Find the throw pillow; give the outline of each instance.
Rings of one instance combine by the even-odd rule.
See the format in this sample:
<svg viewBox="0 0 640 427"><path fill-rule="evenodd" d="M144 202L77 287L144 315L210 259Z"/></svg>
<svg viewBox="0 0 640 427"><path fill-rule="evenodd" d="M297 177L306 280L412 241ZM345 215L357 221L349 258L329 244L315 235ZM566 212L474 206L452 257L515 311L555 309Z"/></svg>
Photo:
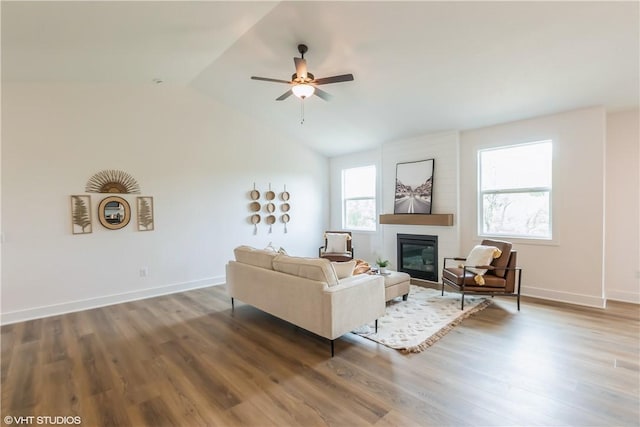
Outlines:
<svg viewBox="0 0 640 427"><path fill-rule="evenodd" d="M326 233L327 244L324 252L331 253L343 253L347 252L347 242L349 235L341 233Z"/></svg>
<svg viewBox="0 0 640 427"><path fill-rule="evenodd" d="M337 276L339 280L347 277L351 277L353 275L355 266L356 266L356 260L345 262L333 262L331 263Z"/></svg>
<svg viewBox="0 0 640 427"><path fill-rule="evenodd" d="M273 271L272 262L278 254L272 251L256 249L248 246L240 246L234 249L236 261L246 264L268 269Z"/></svg>
<svg viewBox="0 0 640 427"><path fill-rule="evenodd" d="M268 242L270 243L265 247L265 249L263 250L281 254L288 255L286 251L283 247L281 247L278 249L277 249L273 246L272 242Z"/></svg>
<svg viewBox="0 0 640 427"><path fill-rule="evenodd" d="M502 252L497 248L493 246L476 245L471 251L467 257L465 264L468 266L479 266L490 265L494 258L496 258L500 256ZM485 282L483 276L487 271L487 269L467 268L467 270L477 274L474 278L475 283L479 285L484 285Z"/></svg>
<svg viewBox="0 0 640 427"><path fill-rule="evenodd" d="M356 259L356 264L353 273L353 275L363 274L369 272L371 268L369 264L365 261L361 259Z"/></svg>

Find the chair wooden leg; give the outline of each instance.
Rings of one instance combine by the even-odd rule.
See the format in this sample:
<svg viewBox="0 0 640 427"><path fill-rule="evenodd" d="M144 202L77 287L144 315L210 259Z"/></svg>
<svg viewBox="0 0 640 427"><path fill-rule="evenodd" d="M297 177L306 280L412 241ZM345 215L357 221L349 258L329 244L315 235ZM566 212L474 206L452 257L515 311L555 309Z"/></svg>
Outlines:
<svg viewBox="0 0 640 427"><path fill-rule="evenodd" d="M408 297L408 294L404 294L402 297L403 302L404 301L407 301Z"/></svg>
<svg viewBox="0 0 640 427"><path fill-rule="evenodd" d="M461 310L464 310L464 290L461 294Z"/></svg>
<svg viewBox="0 0 640 427"><path fill-rule="evenodd" d="M375 332L377 335L378 329L378 319L376 319L375 322Z"/></svg>
<svg viewBox="0 0 640 427"><path fill-rule="evenodd" d="M334 355L334 340L331 340L331 356L333 359Z"/></svg>
<svg viewBox="0 0 640 427"><path fill-rule="evenodd" d="M234 299L235 298L231 297L231 301L232 311L234 311Z"/></svg>
<svg viewBox="0 0 640 427"><path fill-rule="evenodd" d="M442 284L441 293L442 297L444 294L444 287L445 285L443 280Z"/></svg>

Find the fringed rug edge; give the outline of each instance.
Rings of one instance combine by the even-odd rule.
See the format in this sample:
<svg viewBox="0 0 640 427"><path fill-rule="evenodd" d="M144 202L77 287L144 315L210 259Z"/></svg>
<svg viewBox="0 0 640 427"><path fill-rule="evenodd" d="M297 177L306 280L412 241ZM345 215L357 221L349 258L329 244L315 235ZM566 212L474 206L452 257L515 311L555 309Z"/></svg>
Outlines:
<svg viewBox="0 0 640 427"><path fill-rule="evenodd" d="M451 322L432 335L426 340L415 346L398 349L404 353L418 353L424 351L448 333L456 326L460 324L463 320L487 307L492 304L492 300L486 298L484 301Z"/></svg>

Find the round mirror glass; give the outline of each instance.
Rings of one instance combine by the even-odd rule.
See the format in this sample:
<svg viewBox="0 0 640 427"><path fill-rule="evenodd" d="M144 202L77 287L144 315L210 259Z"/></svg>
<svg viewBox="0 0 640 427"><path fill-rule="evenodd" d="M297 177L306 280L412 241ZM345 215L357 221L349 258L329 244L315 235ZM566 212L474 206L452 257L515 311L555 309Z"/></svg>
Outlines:
<svg viewBox="0 0 640 427"><path fill-rule="evenodd" d="M101 224L108 229L119 229L124 227L129 223L131 215L130 212L130 205L126 200L118 196L110 196L101 201L98 208L98 214Z"/></svg>

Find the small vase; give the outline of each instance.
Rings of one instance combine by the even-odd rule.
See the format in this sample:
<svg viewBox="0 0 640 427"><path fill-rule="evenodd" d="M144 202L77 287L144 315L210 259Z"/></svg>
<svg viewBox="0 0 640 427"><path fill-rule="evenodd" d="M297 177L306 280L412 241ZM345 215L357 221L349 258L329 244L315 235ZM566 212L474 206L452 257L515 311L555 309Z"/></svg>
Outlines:
<svg viewBox="0 0 640 427"><path fill-rule="evenodd" d="M379 267L379 273L382 274L387 274L388 271L387 267Z"/></svg>

